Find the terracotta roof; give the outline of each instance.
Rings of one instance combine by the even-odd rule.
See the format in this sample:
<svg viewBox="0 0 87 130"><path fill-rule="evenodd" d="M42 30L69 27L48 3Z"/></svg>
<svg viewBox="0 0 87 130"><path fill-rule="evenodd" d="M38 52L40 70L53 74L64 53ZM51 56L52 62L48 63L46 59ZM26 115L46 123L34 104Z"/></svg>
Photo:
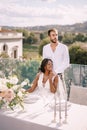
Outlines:
<svg viewBox="0 0 87 130"><path fill-rule="evenodd" d="M12 33L16 33L16 31L10 29L0 28L0 32L3 33L7 33L11 32Z"/></svg>

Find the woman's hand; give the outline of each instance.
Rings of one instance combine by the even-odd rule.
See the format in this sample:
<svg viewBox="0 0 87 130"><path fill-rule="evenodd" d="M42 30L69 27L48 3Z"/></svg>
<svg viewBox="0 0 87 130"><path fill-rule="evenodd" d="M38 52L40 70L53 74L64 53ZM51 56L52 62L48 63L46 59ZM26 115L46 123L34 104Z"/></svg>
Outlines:
<svg viewBox="0 0 87 130"><path fill-rule="evenodd" d="M53 94L54 93L56 92L58 84L58 77L55 73L51 71L49 75L50 90ZM54 75L54 79L53 77Z"/></svg>
<svg viewBox="0 0 87 130"><path fill-rule="evenodd" d="M52 79L54 75L53 71L51 71L49 75L49 80L53 80Z"/></svg>

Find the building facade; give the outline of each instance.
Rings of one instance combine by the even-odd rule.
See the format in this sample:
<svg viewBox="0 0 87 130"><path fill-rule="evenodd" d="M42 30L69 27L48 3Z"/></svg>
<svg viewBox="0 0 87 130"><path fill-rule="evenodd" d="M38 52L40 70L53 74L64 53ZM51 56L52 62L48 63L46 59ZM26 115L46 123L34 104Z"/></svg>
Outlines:
<svg viewBox="0 0 87 130"><path fill-rule="evenodd" d="M4 53L6 53L9 57L10 58L16 59L14 58L18 59L22 58L23 54L23 42L22 44L23 38L22 33L16 32L17 31L8 30L0 28L0 55Z"/></svg>

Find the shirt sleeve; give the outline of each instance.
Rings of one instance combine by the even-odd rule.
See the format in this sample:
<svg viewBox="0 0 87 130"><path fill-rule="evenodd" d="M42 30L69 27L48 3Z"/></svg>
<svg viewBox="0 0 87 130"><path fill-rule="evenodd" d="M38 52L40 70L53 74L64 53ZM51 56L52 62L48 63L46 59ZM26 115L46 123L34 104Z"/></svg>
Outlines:
<svg viewBox="0 0 87 130"><path fill-rule="evenodd" d="M46 52L45 54L46 50L44 45L42 55L43 60L45 57L46 59Z"/></svg>
<svg viewBox="0 0 87 130"><path fill-rule="evenodd" d="M64 70L68 68L70 64L70 60L68 47L66 46L65 46L63 58L63 63L61 67L64 73Z"/></svg>
<svg viewBox="0 0 87 130"><path fill-rule="evenodd" d="M64 73L64 72L70 65L70 61L68 47L66 46L64 46L63 51L62 61L60 65L59 66L55 68L55 72L58 73Z"/></svg>

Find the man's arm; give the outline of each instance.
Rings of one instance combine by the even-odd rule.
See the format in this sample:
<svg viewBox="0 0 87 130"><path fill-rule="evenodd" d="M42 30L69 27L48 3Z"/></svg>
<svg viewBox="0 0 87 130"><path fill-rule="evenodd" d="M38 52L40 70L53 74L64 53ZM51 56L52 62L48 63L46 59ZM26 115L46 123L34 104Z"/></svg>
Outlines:
<svg viewBox="0 0 87 130"><path fill-rule="evenodd" d="M70 60L68 47L66 45L63 57L63 61L62 68L64 70L68 68L70 64Z"/></svg>
<svg viewBox="0 0 87 130"><path fill-rule="evenodd" d="M62 73L64 73L65 69L67 69L69 67L70 63L69 53L68 48L66 45L63 49L63 53L61 66L59 66L59 70L57 70L57 68L55 72Z"/></svg>
<svg viewBox="0 0 87 130"><path fill-rule="evenodd" d="M46 58L45 47L44 45L42 55L43 59Z"/></svg>

